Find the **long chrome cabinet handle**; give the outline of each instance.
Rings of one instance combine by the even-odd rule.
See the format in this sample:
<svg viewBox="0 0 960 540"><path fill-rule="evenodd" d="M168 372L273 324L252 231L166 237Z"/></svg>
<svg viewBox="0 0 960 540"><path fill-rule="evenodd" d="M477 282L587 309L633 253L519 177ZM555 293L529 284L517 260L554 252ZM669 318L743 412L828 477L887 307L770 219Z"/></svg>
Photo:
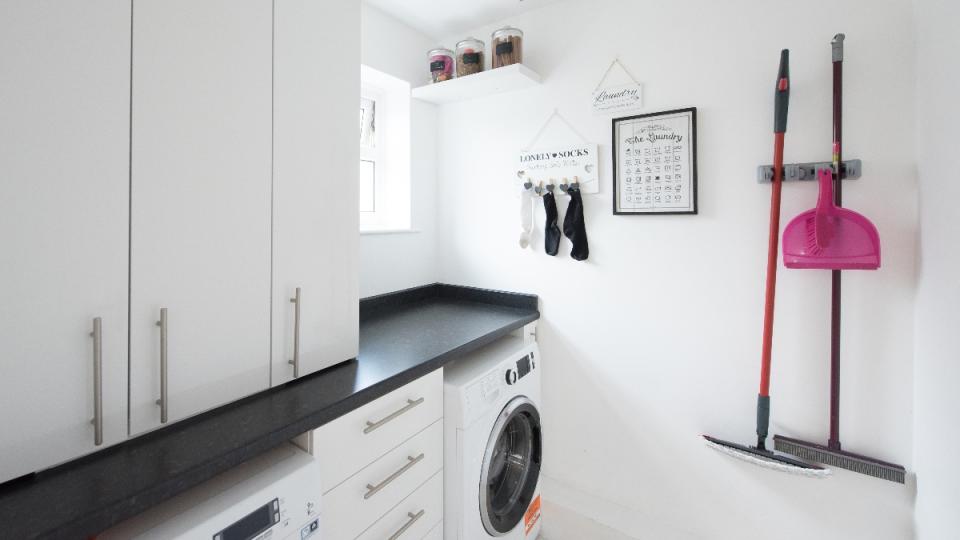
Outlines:
<svg viewBox="0 0 960 540"><path fill-rule="evenodd" d="M424 459L425 455L424 453L420 453L417 457L407 456L408 462L401 468L376 485L366 484L367 491L364 496L365 501L380 491L406 472L419 462Z"/></svg>
<svg viewBox="0 0 960 540"><path fill-rule="evenodd" d="M411 512L408 512L407 515L409 519L403 526L387 539L389 540L396 540L418 521L418 520L424 516L426 510L422 509L415 514Z"/></svg>
<svg viewBox="0 0 960 540"><path fill-rule="evenodd" d="M102 320L99 316L93 319L93 329L90 335L93 339L93 366L94 414L93 420L95 445L100 446L103 442L103 422L102 399Z"/></svg>
<svg viewBox="0 0 960 540"><path fill-rule="evenodd" d="M161 385L160 392L160 398L155 402L161 407L161 423L165 424L168 420L168 308L160 308L160 320L155 323L160 329L160 381Z"/></svg>
<svg viewBox="0 0 960 540"><path fill-rule="evenodd" d="M295 296L289 300L295 305L294 324L294 347L293 358L287 362L292 365L294 370L294 378L299 377L300 342L301 299L301 288L297 287L295 290Z"/></svg>
<svg viewBox="0 0 960 540"><path fill-rule="evenodd" d="M408 411L421 404L425 401L425 398L421 397L415 400L407 399L407 405L376 422L370 421L366 422L367 426L363 431L364 434L368 434Z"/></svg>

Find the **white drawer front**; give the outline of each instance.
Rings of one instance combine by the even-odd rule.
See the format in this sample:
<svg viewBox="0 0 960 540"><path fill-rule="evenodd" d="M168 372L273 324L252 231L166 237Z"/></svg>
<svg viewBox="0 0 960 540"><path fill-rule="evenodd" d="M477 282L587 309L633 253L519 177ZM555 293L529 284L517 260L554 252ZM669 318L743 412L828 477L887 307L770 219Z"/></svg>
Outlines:
<svg viewBox="0 0 960 540"><path fill-rule="evenodd" d="M439 471L429 480L391 510L372 526L360 535L356 540L421 540L427 536L442 517L443 493L443 472ZM442 525L440 531L438 539L442 537Z"/></svg>
<svg viewBox="0 0 960 540"><path fill-rule="evenodd" d="M437 420L429 427L351 477L323 497L324 538L338 540L353 539L409 495L443 467L443 420Z"/></svg>
<svg viewBox="0 0 960 540"><path fill-rule="evenodd" d="M423 540L443 540L443 521L435 525L427 534L427 535L423 537Z"/></svg>
<svg viewBox="0 0 960 540"><path fill-rule="evenodd" d="M422 540L443 540L443 523L442 521L432 528Z"/></svg>
<svg viewBox="0 0 960 540"><path fill-rule="evenodd" d="M431 373L345 415L314 431L315 454L320 462L323 476L323 487L326 492L334 489L356 472L384 455L443 416L443 381L442 368Z"/></svg>

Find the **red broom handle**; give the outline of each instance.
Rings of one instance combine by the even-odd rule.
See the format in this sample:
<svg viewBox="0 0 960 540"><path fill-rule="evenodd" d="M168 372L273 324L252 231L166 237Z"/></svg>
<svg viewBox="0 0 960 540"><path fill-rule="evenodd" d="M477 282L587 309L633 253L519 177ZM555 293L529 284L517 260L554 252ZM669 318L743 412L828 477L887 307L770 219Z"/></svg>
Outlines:
<svg viewBox="0 0 960 540"><path fill-rule="evenodd" d="M766 271L765 302L762 343L762 354L760 386L759 395L764 396L769 396L770 373L771 367L775 298L779 245L780 213L783 170L784 132L775 133L774 166L774 175L772 182L769 229L767 267Z"/></svg>
<svg viewBox="0 0 960 540"><path fill-rule="evenodd" d="M772 180L768 248L768 256L766 274L764 319L760 387L757 403L757 449L764 450L769 427L770 407L769 387L770 381L775 289L779 249L779 230L782 180L783 181L784 140L786 132L790 89L789 78L789 50L783 49L781 55L776 86L775 99L774 132L775 136L774 155L774 174Z"/></svg>

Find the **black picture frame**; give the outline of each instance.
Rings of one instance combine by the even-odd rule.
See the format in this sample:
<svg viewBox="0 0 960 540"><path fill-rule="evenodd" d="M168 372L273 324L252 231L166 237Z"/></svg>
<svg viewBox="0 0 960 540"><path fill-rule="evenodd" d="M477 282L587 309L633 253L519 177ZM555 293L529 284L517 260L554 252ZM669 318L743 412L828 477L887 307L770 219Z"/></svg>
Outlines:
<svg viewBox="0 0 960 540"><path fill-rule="evenodd" d="M611 127L613 174L613 182L612 207L614 215L698 215L698 176L697 153L697 107L690 107L611 119ZM689 209L679 210L661 210L653 208L621 209L619 205L620 197L620 191L622 184L618 164L621 150L619 147L617 133L618 124L626 122L647 119L654 120L659 117L674 116L678 114L689 114L690 118L689 131L689 167L691 204Z"/></svg>

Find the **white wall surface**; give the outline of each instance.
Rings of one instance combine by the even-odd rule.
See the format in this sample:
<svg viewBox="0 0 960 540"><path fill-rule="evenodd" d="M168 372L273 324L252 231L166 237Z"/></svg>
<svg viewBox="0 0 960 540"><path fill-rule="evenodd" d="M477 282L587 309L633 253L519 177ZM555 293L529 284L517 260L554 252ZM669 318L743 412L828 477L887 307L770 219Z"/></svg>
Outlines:
<svg viewBox="0 0 960 540"><path fill-rule="evenodd" d="M363 297L438 281L436 218L436 168L434 164L437 128L435 106L415 101L411 106L411 232L362 235L360 243L360 293ZM361 11L361 63L409 82L414 86L421 85L429 75L425 60L427 51L433 44L432 40L376 9L363 3Z"/></svg>
<svg viewBox="0 0 960 540"><path fill-rule="evenodd" d="M831 480L815 481L761 469L713 452L699 438L703 432L749 444L753 436L759 361L769 189L754 182L756 165L772 161L773 85L780 47L791 48L793 88L786 153L787 162L830 159L831 86L830 41L836 31L847 32L845 156L864 159L865 178L847 183L845 202L877 223L884 246L882 270L844 274L842 437L845 449L912 466L913 336L917 200L914 146L914 51L910 0L713 1L570 0L505 21L526 31L525 62L546 77L543 87L444 106L439 116L438 171L441 280L448 282L541 294L543 316L539 333L544 358L545 497L636 539L906 539L913 537L913 478L904 486L839 470ZM699 216L615 216L611 215L610 119L591 114L588 96L615 55L645 84L645 112L698 106ZM584 197L591 254L587 262L572 261L566 239L556 259L541 251L520 251L515 158L555 107L585 136L602 145L602 193ZM829 273L780 270L773 366L772 432L826 442L828 421ZM788 185L784 188L783 221L816 204L816 185ZM544 522L547 540L565 540L571 535ZM468 32L488 40L494 24ZM577 140L559 124L550 136Z"/></svg>
<svg viewBox="0 0 960 540"><path fill-rule="evenodd" d="M960 394L956 391L960 377L960 334L956 331L960 311L960 281L957 276L960 259L957 241L960 236L960 223L956 218L956 205L960 197L957 151L960 144L956 129L960 124L960 105L956 102L960 91L960 74L957 69L956 54L960 46L955 24L960 20L960 5L954 0L916 0L917 71L918 165L920 181L921 234L918 293L916 306L915 427L915 458L917 474L917 537L923 540L953 539L960 535L960 468L956 460L960 446L960 434L956 428L960 419Z"/></svg>

